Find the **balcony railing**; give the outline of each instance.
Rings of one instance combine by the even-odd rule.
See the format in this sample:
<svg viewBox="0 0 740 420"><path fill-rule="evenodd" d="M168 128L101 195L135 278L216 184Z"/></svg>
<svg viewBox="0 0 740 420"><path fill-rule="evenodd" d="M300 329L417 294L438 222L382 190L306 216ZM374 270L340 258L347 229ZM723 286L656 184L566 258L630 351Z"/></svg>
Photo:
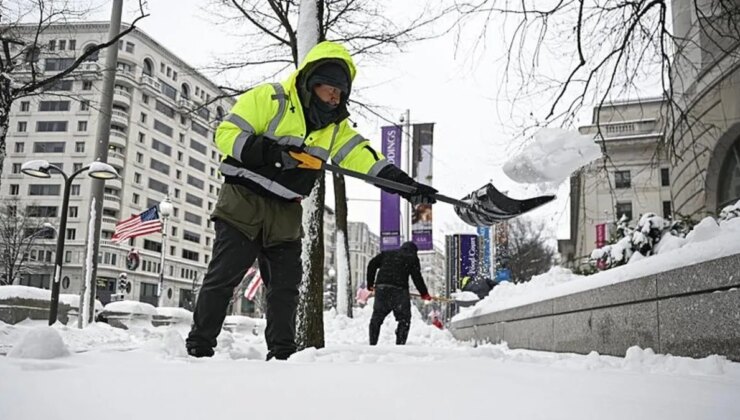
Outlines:
<svg viewBox="0 0 740 420"><path fill-rule="evenodd" d="M142 75L140 78L140 83L145 86L143 87L148 87L153 90L157 92L161 92L161 83L156 79L148 75Z"/></svg>

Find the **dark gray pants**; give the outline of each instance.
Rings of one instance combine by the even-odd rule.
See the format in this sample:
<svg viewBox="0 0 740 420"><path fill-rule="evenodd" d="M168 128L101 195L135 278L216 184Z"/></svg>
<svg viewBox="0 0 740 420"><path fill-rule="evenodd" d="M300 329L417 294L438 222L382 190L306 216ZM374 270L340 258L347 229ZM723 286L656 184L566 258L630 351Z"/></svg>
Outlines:
<svg viewBox="0 0 740 420"><path fill-rule="evenodd" d="M188 348L212 348L217 346L216 339L222 328L228 305L234 290L240 283L249 267L258 259L261 276L267 289L266 328L265 334L269 355L278 358L286 358L296 351L295 334L295 321L299 292L298 288L302 277L301 240L281 243L270 247L263 246L260 234L254 242L229 224L217 219L214 224L216 233L211 261L198 297L193 317L193 325L186 342Z"/></svg>
<svg viewBox="0 0 740 420"><path fill-rule="evenodd" d="M411 316L410 301L410 297L408 289L403 289L398 287L378 285L375 291L375 299L369 329L369 337L370 345L377 345L381 327L387 315L392 311L397 322L396 335L396 345L405 345L409 333Z"/></svg>

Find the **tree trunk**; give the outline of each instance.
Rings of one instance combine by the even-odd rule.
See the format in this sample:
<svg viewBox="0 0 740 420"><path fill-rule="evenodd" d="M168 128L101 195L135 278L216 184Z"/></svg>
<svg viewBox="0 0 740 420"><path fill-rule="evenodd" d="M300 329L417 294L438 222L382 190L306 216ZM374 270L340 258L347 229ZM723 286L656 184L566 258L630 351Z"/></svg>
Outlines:
<svg viewBox="0 0 740 420"><path fill-rule="evenodd" d="M8 101L3 100L0 106L0 181L2 177L4 167L4 163L6 156L6 136L8 132L9 124L9 115L10 111L11 103Z"/></svg>
<svg viewBox="0 0 740 420"><path fill-rule="evenodd" d="M297 314L296 333L296 340L299 351L311 347L324 348L323 303L324 241L323 236L323 221L325 186L324 176L322 175L317 182L310 196L303 201L303 228L304 232L302 257L303 267L303 278L300 289L300 297Z"/></svg>
<svg viewBox="0 0 740 420"><path fill-rule="evenodd" d="M351 318L353 317L352 308L353 299L352 288L351 268L349 254L348 227L348 217L346 193L346 187L344 176L340 174L334 174L333 182L334 186L336 227L337 231L336 240L336 256L337 260L336 264L337 288L337 312L345 314Z"/></svg>

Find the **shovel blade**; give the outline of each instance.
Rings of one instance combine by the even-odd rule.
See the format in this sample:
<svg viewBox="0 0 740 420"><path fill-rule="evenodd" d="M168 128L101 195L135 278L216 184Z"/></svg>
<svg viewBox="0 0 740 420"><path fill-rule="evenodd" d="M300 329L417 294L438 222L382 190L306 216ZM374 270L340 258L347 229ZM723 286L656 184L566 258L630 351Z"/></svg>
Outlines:
<svg viewBox="0 0 740 420"><path fill-rule="evenodd" d="M510 219L521 215L555 199L555 195L547 195L530 198L531 199L520 200L509 197L499 191L490 182L470 194L461 200L467 205L463 206L455 206L455 211L460 218L469 225L477 227L490 226Z"/></svg>

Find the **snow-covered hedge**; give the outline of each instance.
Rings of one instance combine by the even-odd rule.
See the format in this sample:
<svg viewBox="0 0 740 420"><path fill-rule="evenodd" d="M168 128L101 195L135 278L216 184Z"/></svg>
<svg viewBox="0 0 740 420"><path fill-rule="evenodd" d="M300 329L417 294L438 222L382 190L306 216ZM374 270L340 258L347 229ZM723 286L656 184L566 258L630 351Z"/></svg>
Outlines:
<svg viewBox="0 0 740 420"><path fill-rule="evenodd" d="M624 216L618 222L616 242L594 250L591 254L590 259L591 264L600 270L604 270L629 263L653 255L668 252L682 247L688 239L695 236L710 235L719 228L718 224L740 216L740 200L733 205L727 206L721 211L717 222L712 217L704 218L695 228L688 222L680 220L676 221L669 221L653 213L647 213L642 216L634 228L629 227Z"/></svg>

